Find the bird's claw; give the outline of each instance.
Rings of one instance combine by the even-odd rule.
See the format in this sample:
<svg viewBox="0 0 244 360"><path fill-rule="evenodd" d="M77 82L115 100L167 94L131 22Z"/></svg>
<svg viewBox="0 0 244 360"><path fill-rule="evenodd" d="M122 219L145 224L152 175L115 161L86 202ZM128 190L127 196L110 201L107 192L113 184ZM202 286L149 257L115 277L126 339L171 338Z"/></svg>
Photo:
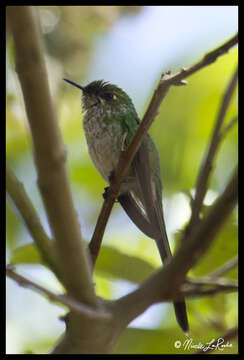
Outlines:
<svg viewBox="0 0 244 360"><path fill-rule="evenodd" d="M109 189L110 187L109 186L104 188L104 193L102 195L104 200L107 200L108 198ZM116 199L115 202L118 202L118 199Z"/></svg>
<svg viewBox="0 0 244 360"><path fill-rule="evenodd" d="M109 187L105 187L104 189L104 193L102 195L104 200L106 200L108 197L108 193Z"/></svg>
<svg viewBox="0 0 244 360"><path fill-rule="evenodd" d="M108 177L108 178L110 185L114 182L115 176L115 171L111 171ZM102 195L105 201L108 197L109 190L109 186L104 188L104 193ZM115 201L116 202L118 202L117 198Z"/></svg>

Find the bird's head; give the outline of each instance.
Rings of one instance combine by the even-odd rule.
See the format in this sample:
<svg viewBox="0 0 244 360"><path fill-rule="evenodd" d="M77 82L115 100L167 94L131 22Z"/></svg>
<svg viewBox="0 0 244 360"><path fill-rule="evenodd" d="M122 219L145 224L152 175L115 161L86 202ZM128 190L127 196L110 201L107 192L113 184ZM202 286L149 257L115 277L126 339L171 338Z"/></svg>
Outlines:
<svg viewBox="0 0 244 360"><path fill-rule="evenodd" d="M115 85L109 83L102 80L97 80L92 82L85 86L81 86L81 85L73 81L67 79L63 79L68 83L82 90L82 94L83 106L84 110L89 110L95 107L99 108L103 108L105 110L111 110L109 111L117 110L122 107L130 106L128 107L134 107L130 98L123 90Z"/></svg>

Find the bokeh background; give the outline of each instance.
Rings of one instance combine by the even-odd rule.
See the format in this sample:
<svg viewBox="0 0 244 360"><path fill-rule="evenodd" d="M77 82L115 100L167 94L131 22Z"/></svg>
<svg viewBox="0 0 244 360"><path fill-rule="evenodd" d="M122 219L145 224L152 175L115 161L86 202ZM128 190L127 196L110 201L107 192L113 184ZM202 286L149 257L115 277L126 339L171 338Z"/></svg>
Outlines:
<svg viewBox="0 0 244 360"><path fill-rule="evenodd" d="M176 71L191 64L203 55L235 34L238 29L238 8L234 6L139 6L35 6L40 26L51 91L68 156L67 167L70 178L75 205L79 218L84 239L89 242L102 204L102 193L106 184L96 171L88 155L82 124L80 92L62 81L63 76L87 85L91 80L102 79L117 84L131 96L140 117L142 117L161 73L168 70ZM167 228L172 248L177 247L177 238L190 216L190 196L193 192L197 174L213 127L224 90L237 64L237 46L215 63L189 78L187 86L172 88L161 106L160 111L150 130L160 154L164 187L164 205ZM98 295L108 299L117 298L136 288L140 282L161 265L155 244L140 232L116 203L107 227L94 279ZM32 291L20 287L11 280L7 279L6 286L7 292L6 353L47 353L64 330L64 325L58 318L66 312ZM21 90L15 70L13 41L10 34L7 43L7 100L6 104L7 120L7 161L17 176L23 183L39 214L46 231L51 235L36 182L37 178L33 160L31 140ZM127 331L123 334L115 351L119 353L188 353L194 351L174 348L175 340L185 341L185 336L178 327L170 304L159 304L153 306L131 323ZM202 343L221 336L230 328L236 326L238 315L236 294L223 294L212 297L192 299L187 302L191 332L190 336L195 344ZM61 286L51 272L41 264L30 237L23 225L11 201L7 197L7 262L16 263L19 272L54 291L62 291ZM196 267L190 272L189 276L204 276L237 254L237 212L235 210L208 253ZM205 202L206 211L223 189L237 162L237 125L227 135L218 152ZM228 123L237 113L237 94L236 92L224 122ZM236 341L231 341L232 346L224 349L225 353L237 353ZM236 279L238 271L234 270L226 276Z"/></svg>

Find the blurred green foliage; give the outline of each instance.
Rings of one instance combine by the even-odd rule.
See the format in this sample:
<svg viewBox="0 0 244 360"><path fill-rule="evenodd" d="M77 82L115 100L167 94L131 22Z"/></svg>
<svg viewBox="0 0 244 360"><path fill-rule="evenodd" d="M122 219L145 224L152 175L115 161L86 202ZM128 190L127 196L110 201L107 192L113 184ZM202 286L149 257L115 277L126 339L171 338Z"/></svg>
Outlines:
<svg viewBox="0 0 244 360"><path fill-rule="evenodd" d="M85 76L87 65L89 63L93 40L98 33L103 34L118 20L121 15L129 13L139 13L141 6L50 6L41 6L38 10L42 30L47 52L50 55L62 63L64 73L67 72L74 78L79 78Z"/></svg>
<svg viewBox="0 0 244 360"><path fill-rule="evenodd" d="M193 337L185 337L177 328L168 328L164 331L160 330L129 328L122 334L119 344L117 345L115 353L120 354L194 354L199 348L202 345L206 347L208 342L214 339L218 339L219 335L217 331L209 327L209 328L200 334L196 335ZM231 340L230 343L233 345L229 348L224 348L221 350L217 350L213 353L229 354L238 353L238 345L236 341Z"/></svg>
<svg viewBox="0 0 244 360"><path fill-rule="evenodd" d="M116 279L125 280L133 282L138 283L142 282L147 277L152 274L155 269L151 264L137 257L127 255L115 249L108 246L103 246L99 257L97 262L95 271L97 276L104 276L109 278ZM9 263L13 265L20 264L41 264L45 266L35 245L36 244L31 243L18 247L12 251L11 256Z"/></svg>
<svg viewBox="0 0 244 360"><path fill-rule="evenodd" d="M61 82L62 74L68 71L74 79L84 77L94 39L97 34L108 31L111 26L121 15L128 11L138 12L141 7L94 6L72 7L73 6L47 7L43 6L38 8L47 55L51 56L62 66L61 75L56 81L56 107L60 126L68 154L67 166L75 199L82 202L87 212L81 212L83 226L93 228L102 202L102 194L105 183L97 172L89 158L81 124L82 120L79 93ZM159 114L150 131L159 149L164 187L164 196L170 199L171 195L183 191L190 192L194 187L198 171L212 132L222 97L228 82L237 64L237 49L234 48L216 62L188 79L188 85L184 87L172 88L162 104ZM6 108L7 122L7 134L6 149L8 162L25 186L31 182L35 187L35 177L34 162L30 160L31 142L29 130L26 123L23 102L14 71L14 54L11 36L8 43L8 52L9 62L8 73L14 84L8 91ZM126 280L135 283L141 282L155 270L155 263L150 261L150 249L143 258L143 250L137 257L119 250L124 239L120 233L121 238L114 239L114 248L105 244L98 260L95 276L97 294L106 298L113 298L112 283L118 280ZM237 294L221 294L213 297L194 299L187 302L191 332L195 344L199 342L203 343L219 336L237 323ZM177 327L171 306L167 317L162 320L161 329L143 329L129 328L123 333L114 353L188 353L181 348L176 349L173 343L177 340L184 342L185 338ZM237 213L233 212L206 255L188 275L195 277L206 275L237 254ZM14 264L25 263L40 264L40 258L34 245L26 243L22 224L11 203L7 200L7 246L10 262ZM225 138L216 157L210 181L210 188L217 196L223 189L237 162L237 150L238 132L236 124ZM50 342L44 335L39 344L28 343L29 348L46 352L50 346ZM225 120L226 125L237 113L237 92L236 92ZM232 340L233 345L232 349L225 349L222 353L237 353L237 344ZM236 268L225 276L237 279ZM146 238L139 233L138 238L142 245ZM112 229L109 237L115 237ZM117 214L119 210L115 209L113 213ZM203 211L208 211L207 205ZM32 193L28 193L32 200Z"/></svg>

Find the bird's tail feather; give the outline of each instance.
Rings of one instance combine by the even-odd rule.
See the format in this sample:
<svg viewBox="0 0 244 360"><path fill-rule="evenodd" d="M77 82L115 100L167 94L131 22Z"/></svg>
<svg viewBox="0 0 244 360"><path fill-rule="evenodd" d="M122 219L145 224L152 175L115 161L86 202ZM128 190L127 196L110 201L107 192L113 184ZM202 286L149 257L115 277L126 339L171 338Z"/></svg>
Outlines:
<svg viewBox="0 0 244 360"><path fill-rule="evenodd" d="M188 317L187 319L186 305L185 301L178 301L173 303L174 305L175 313L177 321L180 326L186 335L188 335L189 330Z"/></svg>
<svg viewBox="0 0 244 360"><path fill-rule="evenodd" d="M138 227L138 228L148 236L155 239L162 261L165 263L165 252L164 245L165 241L163 241L160 235L157 230L143 215L140 210L140 209L133 198L130 194L125 194L117 198L125 211L132 220ZM178 301L174 303L175 314L177 321L180 326L185 333L188 333L189 327L188 322L185 301Z"/></svg>
<svg viewBox="0 0 244 360"><path fill-rule="evenodd" d="M167 263L167 261L169 261L172 256L169 246L169 244L165 226L163 214L163 210L160 203L156 203L156 214L157 212L158 223L160 227L160 235L161 235L156 241L157 245L162 261L162 262ZM184 332L184 333L188 334L189 330L188 318L187 317L186 304L184 300L180 301L173 302L175 311L176 319L178 323Z"/></svg>
<svg viewBox="0 0 244 360"><path fill-rule="evenodd" d="M138 183L138 188L136 196L142 204L145 210L147 219L141 214L140 215L139 207L135 205L136 201L133 201L133 197L126 197L127 201L122 201L122 205L128 214L139 228L147 234L152 232L153 236L151 237L155 239L163 262L166 263L172 258L164 221L163 210L161 200L161 182L158 183L158 179L149 171L150 167L149 152L147 142L143 141L134 159L133 164L134 169ZM182 300L174 303L176 318L180 326L184 332L188 332L188 322L185 302ZM142 221L144 217L145 221Z"/></svg>

